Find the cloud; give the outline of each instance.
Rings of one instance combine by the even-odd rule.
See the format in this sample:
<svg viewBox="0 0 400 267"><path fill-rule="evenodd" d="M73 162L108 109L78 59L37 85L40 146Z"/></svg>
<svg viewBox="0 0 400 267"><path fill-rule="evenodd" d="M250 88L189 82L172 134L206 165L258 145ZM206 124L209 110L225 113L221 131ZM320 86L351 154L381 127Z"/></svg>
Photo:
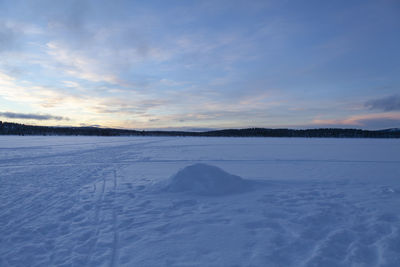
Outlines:
<svg viewBox="0 0 400 267"><path fill-rule="evenodd" d="M334 128L339 127L350 127L372 129L392 128L400 126L400 113L390 112L391 113L386 113L370 114L350 116L350 117L343 119L313 119L313 126L326 127L330 127Z"/></svg>
<svg viewBox="0 0 400 267"><path fill-rule="evenodd" d="M394 111L399 111L400 109L400 95L392 95L387 97L371 100L366 102L365 105L368 108L372 110Z"/></svg>
<svg viewBox="0 0 400 267"><path fill-rule="evenodd" d="M98 128L103 127L101 125L97 124L92 124L80 123L79 125L82 127L94 127Z"/></svg>
<svg viewBox="0 0 400 267"><path fill-rule="evenodd" d="M16 32L10 27L7 25L3 23L0 23L0 52L8 51L9 50L13 50L15 47L16 46L18 37Z"/></svg>
<svg viewBox="0 0 400 267"><path fill-rule="evenodd" d="M157 97L140 94L133 91L129 92L125 92L123 97L119 96L105 96L78 92L80 93L69 92L72 90L62 90L56 87L35 86L28 82L20 82L15 78L0 71L0 97L6 100L17 103L28 105L39 111L54 113L68 114L70 118L75 119L79 118L80 122L86 122L81 120L89 119L92 120L107 117L109 118L121 115L127 116L142 117L147 120L146 114L152 110L167 104L166 100L157 99ZM66 85L76 85L71 84L67 81Z"/></svg>
<svg viewBox="0 0 400 267"><path fill-rule="evenodd" d="M34 86L29 83L18 83L16 79L6 74L0 72L0 97L10 101L21 103L27 103L34 106L42 108L49 108L64 105L67 103L77 102L81 99L78 97L45 87L41 86Z"/></svg>
<svg viewBox="0 0 400 267"><path fill-rule="evenodd" d="M84 54L79 51L71 50L64 47L58 43L54 42L50 42L46 44L47 48L47 52L54 60L61 65L57 66L67 74L73 77L83 79L88 81L97 82L107 82L113 84L118 84L119 80L114 74L107 73L99 67L103 64L101 64L93 58L86 57Z"/></svg>
<svg viewBox="0 0 400 267"><path fill-rule="evenodd" d="M145 115L149 110L160 107L164 105L168 104L167 101L155 99L140 99L140 95L136 95L136 99L123 99L113 98L105 99L97 103L92 109L92 111L99 114L106 113L110 114L117 113L115 114L134 115Z"/></svg>
<svg viewBox="0 0 400 267"><path fill-rule="evenodd" d="M56 121L65 120L69 120L69 118L60 116L55 116L47 114L42 115L38 114L23 113L5 112L0 112L0 116L2 117L14 119L25 119L42 120L40 121L47 120L58 120Z"/></svg>
<svg viewBox="0 0 400 267"><path fill-rule="evenodd" d="M79 83L72 81L62 81L62 83L63 83L65 87L75 88L79 88L80 87Z"/></svg>
<svg viewBox="0 0 400 267"><path fill-rule="evenodd" d="M7 20L0 20L0 53L20 50L25 47L26 43L25 44L24 40L28 35L32 36L37 35L44 33L42 29L36 25L27 23L18 22Z"/></svg>

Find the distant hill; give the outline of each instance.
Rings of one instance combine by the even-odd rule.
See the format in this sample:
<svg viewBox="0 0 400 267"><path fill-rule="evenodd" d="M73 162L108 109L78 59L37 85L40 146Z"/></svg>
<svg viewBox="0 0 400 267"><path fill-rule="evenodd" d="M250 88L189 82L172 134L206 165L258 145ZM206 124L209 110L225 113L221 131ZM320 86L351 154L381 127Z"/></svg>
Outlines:
<svg viewBox="0 0 400 267"><path fill-rule="evenodd" d="M246 128L248 129L228 129L198 132L188 131L142 131L108 128L86 127L63 127L37 126L27 125L0 121L0 135L68 135L103 136L193 136L216 137L294 137L345 138L400 138L400 129L396 128L370 131L371 130L331 128L309 129L300 130L292 129Z"/></svg>

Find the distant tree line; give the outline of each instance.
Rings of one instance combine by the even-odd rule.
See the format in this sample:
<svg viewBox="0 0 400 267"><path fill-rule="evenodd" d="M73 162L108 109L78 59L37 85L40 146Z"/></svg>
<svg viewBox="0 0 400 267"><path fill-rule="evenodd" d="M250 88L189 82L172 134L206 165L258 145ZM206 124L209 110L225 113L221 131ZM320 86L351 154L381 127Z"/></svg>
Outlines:
<svg viewBox="0 0 400 267"><path fill-rule="evenodd" d="M64 127L34 126L0 121L0 135L69 135L100 136L188 136L221 137L315 137L324 138L328 137L333 138L400 138L400 129L392 129L369 131L371 130L331 128L309 129L302 130L290 129L249 128L245 129L229 129L200 132L178 131L143 131L119 129L90 127Z"/></svg>

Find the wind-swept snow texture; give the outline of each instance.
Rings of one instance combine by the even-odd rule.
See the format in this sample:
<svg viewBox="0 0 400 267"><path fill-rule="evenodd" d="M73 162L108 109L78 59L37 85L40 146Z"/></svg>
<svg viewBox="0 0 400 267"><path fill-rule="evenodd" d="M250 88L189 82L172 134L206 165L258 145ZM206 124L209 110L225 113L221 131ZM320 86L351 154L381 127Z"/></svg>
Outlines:
<svg viewBox="0 0 400 267"><path fill-rule="evenodd" d="M382 139L213 138L143 137L32 137L0 136L0 266L297 266L400 266L400 140Z"/></svg>

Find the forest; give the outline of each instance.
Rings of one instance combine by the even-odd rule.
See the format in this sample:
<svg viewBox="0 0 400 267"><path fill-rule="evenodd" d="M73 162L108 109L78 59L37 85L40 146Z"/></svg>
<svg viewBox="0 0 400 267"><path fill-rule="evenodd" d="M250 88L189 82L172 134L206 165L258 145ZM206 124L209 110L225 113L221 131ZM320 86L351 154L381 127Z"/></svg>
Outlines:
<svg viewBox="0 0 400 267"><path fill-rule="evenodd" d="M221 137L293 137L344 138L400 138L400 129L367 130L357 129L330 128L308 129L281 129L259 128L233 129L228 129L208 131L199 132L189 131L154 131L150 130L146 131L93 127L65 127L43 126L36 126L0 121L0 135L45 135L88 136L178 136Z"/></svg>

